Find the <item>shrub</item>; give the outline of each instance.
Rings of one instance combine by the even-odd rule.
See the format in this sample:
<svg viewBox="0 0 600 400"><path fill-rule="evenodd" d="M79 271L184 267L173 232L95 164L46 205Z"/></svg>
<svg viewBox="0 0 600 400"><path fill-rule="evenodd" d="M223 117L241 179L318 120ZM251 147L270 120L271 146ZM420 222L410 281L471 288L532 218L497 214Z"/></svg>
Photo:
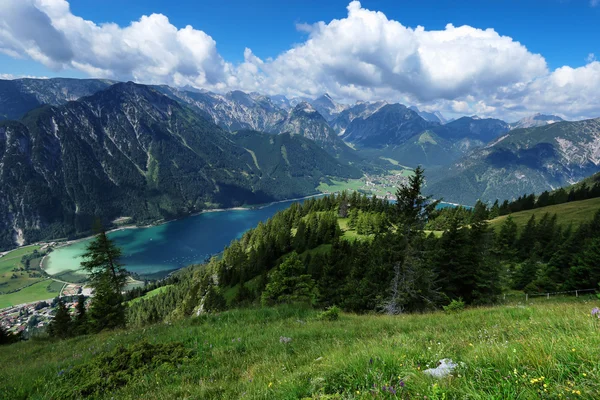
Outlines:
<svg viewBox="0 0 600 400"><path fill-rule="evenodd" d="M454 313L463 311L465 308L465 303L462 298L457 299L459 300L452 300L449 305L445 306L443 306L444 311L448 313Z"/></svg>
<svg viewBox="0 0 600 400"><path fill-rule="evenodd" d="M339 319L339 316L340 310L337 306L333 305L326 310L322 312L318 315L318 320L334 321Z"/></svg>
<svg viewBox="0 0 600 400"><path fill-rule="evenodd" d="M88 362L67 371L60 371L58 375L62 378L64 389L58 398L79 398L91 396L97 396L107 391L111 391L126 385L135 378L143 375L156 368L169 366L174 367L193 357L193 351L186 349L182 343L153 344L143 341L127 348L123 346L118 346L111 352L97 356Z"/></svg>

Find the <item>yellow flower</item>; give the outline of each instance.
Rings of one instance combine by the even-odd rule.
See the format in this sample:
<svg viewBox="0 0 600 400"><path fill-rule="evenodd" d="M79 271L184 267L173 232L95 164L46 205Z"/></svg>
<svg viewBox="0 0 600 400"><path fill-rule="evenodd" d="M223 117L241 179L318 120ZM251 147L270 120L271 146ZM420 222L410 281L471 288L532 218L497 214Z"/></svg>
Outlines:
<svg viewBox="0 0 600 400"><path fill-rule="evenodd" d="M546 388L547 386L547 384L544 384L543 387Z"/></svg>
<svg viewBox="0 0 600 400"><path fill-rule="evenodd" d="M469 346L473 347L473 344L471 343L469 343Z"/></svg>
<svg viewBox="0 0 600 400"><path fill-rule="evenodd" d="M585 373L582 374L584 378L585 377L588 375Z"/></svg>
<svg viewBox="0 0 600 400"><path fill-rule="evenodd" d="M575 352L577 350L574 348L572 348L572 352Z"/></svg>
<svg viewBox="0 0 600 400"><path fill-rule="evenodd" d="M360 391L357 390L356 393L358 396L360 393Z"/></svg>
<svg viewBox="0 0 600 400"><path fill-rule="evenodd" d="M269 382L268 386L269 388L272 387L273 383L271 382Z"/></svg>

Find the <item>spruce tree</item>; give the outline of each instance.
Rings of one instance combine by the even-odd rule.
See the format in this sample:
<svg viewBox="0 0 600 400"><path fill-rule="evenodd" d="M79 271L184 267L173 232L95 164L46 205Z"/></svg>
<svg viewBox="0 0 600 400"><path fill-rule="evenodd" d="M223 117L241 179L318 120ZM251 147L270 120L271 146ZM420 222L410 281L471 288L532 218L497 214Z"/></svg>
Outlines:
<svg viewBox="0 0 600 400"><path fill-rule="evenodd" d="M405 231L418 230L422 229L432 213L440 202L440 200L432 201L432 196L422 196L422 191L425 181L424 169L419 165L414 171L414 175L409 178L407 185L401 185L396 192L396 217L398 222L404 225Z"/></svg>
<svg viewBox="0 0 600 400"><path fill-rule="evenodd" d="M315 283L310 275L304 273L304 266L297 253L293 251L271 275L268 283L262 295L262 300L263 304L305 302L313 305L316 300L317 292Z"/></svg>
<svg viewBox="0 0 600 400"><path fill-rule="evenodd" d="M72 322L71 317L67 308L65 304L62 299L58 301L54 317L48 326L48 334L52 337L63 339L71 336L72 332Z"/></svg>
<svg viewBox="0 0 600 400"><path fill-rule="evenodd" d="M74 334L79 335L87 334L89 330L88 317L85 306L85 298L83 295L79 295L77 300L76 313L75 317L73 321L73 330Z"/></svg>
<svg viewBox="0 0 600 400"><path fill-rule="evenodd" d="M94 292L89 313L91 319L92 329L97 332L107 329L113 329L125 326L125 307L123 304L123 297L120 291L116 292L110 278L108 272L104 279L100 278L95 283Z"/></svg>
<svg viewBox="0 0 600 400"><path fill-rule="evenodd" d="M84 260L81 264L82 268L88 273L90 286L94 289L94 296L91 303L90 314L94 330L98 331L125 326L125 309L122 292L126 284L128 275L124 267L120 262L121 251L107 235L105 231L100 227L96 236L88 245L83 256Z"/></svg>

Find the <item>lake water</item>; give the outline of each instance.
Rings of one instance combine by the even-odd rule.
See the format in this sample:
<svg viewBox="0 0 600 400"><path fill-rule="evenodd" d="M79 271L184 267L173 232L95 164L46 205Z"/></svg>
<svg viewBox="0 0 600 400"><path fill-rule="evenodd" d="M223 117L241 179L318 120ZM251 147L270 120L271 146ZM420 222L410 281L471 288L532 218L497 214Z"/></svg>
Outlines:
<svg viewBox="0 0 600 400"><path fill-rule="evenodd" d="M123 255L121 260L129 271L142 275L160 275L196 263L202 263L209 257L222 251L233 240L239 238L248 230L254 227L261 221L265 221L279 211L288 208L295 200L271 204L261 208L243 210L230 210L204 213L169 222L161 225L145 228L125 229L107 234L122 250ZM45 260L45 270L50 276L69 271L77 271L82 260L81 256L90 240L88 239L55 249ZM443 203L438 207L442 208L454 205Z"/></svg>
<svg viewBox="0 0 600 400"><path fill-rule="evenodd" d="M220 252L233 240L239 238L248 230L254 227L261 221L265 221L279 211L285 209L298 200L269 204L261 208L242 210L230 210L204 213L169 222L161 225L145 228L125 229L107 234L122 249L123 255L121 260L129 271L144 275L164 273L196 263L204 262L210 256ZM68 270L74 271L78 270L85 247L89 243L89 239L56 249L46 258L45 271L52 275L64 272Z"/></svg>

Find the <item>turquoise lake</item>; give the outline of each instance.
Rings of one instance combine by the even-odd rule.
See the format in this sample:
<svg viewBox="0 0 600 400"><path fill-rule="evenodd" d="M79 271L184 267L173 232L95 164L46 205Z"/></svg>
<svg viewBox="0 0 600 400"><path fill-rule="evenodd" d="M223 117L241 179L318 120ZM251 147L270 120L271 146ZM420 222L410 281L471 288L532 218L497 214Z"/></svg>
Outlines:
<svg viewBox="0 0 600 400"><path fill-rule="evenodd" d="M108 235L122 249L123 255L121 260L129 271L142 275L164 275L169 272L196 263L201 263L211 256L221 252L233 240L239 238L248 230L254 227L261 221L265 221L281 210L285 209L298 200L292 200L273 204L262 207L244 210L231 210L208 212L184 218L153 227L128 229L112 232ZM82 256L89 239L53 250L44 263L46 272L52 276L66 271L78 271ZM454 205L442 203L440 208Z"/></svg>
<svg viewBox="0 0 600 400"><path fill-rule="evenodd" d="M261 221L265 221L279 211L285 209L298 200L269 204L261 208L207 212L147 228L126 229L109 233L109 237L122 249L123 255L121 261L129 271L144 275L164 273L196 263L202 263L209 257L222 251L233 240L239 238L248 230L254 227ZM78 270L81 258L89 239L55 249L48 257L45 263L47 273L53 275L69 270Z"/></svg>

